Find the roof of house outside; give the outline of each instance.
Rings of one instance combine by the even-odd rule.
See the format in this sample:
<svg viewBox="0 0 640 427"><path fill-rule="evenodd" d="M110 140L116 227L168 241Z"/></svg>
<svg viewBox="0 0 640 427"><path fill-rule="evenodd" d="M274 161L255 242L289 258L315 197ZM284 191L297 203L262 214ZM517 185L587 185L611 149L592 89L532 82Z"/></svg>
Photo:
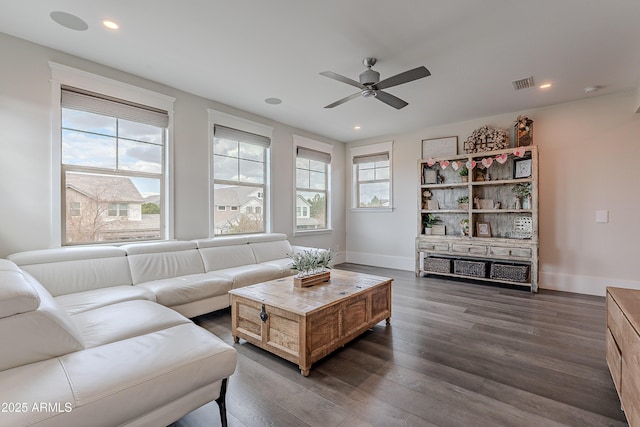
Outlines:
<svg viewBox="0 0 640 427"><path fill-rule="evenodd" d="M239 186L232 186L234 187L218 188L214 190L214 205L237 206L241 206L256 196L251 196L251 195L262 188Z"/></svg>
<svg viewBox="0 0 640 427"><path fill-rule="evenodd" d="M66 187L77 191L94 200L113 202L144 203L144 199L133 183L130 178L113 176L73 173L66 174Z"/></svg>

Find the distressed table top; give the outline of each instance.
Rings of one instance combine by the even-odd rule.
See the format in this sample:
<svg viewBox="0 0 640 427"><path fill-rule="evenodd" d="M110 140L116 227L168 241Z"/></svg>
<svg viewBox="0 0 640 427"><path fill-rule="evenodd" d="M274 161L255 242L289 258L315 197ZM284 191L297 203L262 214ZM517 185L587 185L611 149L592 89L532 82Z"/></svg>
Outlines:
<svg viewBox="0 0 640 427"><path fill-rule="evenodd" d="M228 291L232 295L258 301L271 306L283 308L290 312L302 315L308 315L315 311L340 302L345 299L374 287L392 282L392 278L334 269L331 273L331 279L327 282L304 288L293 287L293 276L244 287Z"/></svg>

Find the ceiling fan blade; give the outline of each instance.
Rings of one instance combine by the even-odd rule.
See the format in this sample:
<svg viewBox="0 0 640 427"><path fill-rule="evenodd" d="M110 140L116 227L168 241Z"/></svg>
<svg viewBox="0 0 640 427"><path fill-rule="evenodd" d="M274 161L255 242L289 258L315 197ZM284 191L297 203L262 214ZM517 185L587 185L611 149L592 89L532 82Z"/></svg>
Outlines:
<svg viewBox="0 0 640 427"><path fill-rule="evenodd" d="M416 68L396 75L385 79L381 81L374 86L378 89L384 89L402 84L432 75L427 68L423 66Z"/></svg>
<svg viewBox="0 0 640 427"><path fill-rule="evenodd" d="M356 87L362 89L366 89L366 87L360 83L356 81L336 73L329 71L318 73L322 75L328 77L332 79L337 80L342 82Z"/></svg>
<svg viewBox="0 0 640 427"><path fill-rule="evenodd" d="M325 108L332 108L340 105L361 95L361 91L341 99L335 102L324 107Z"/></svg>
<svg viewBox="0 0 640 427"><path fill-rule="evenodd" d="M408 105L408 103L399 98L384 91L378 90L375 98L397 109L400 109Z"/></svg>

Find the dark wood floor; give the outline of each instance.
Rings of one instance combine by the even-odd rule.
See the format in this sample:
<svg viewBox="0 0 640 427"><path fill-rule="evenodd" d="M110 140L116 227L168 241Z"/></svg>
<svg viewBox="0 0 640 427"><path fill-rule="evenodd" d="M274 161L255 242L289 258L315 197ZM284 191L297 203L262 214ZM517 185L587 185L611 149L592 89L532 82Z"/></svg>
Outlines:
<svg viewBox="0 0 640 427"><path fill-rule="evenodd" d="M533 296L528 291L432 278L417 278L410 272L346 264L339 268L393 277L393 313L390 327L382 322L356 340L312 366L310 377L301 376L297 366L242 341L235 345L239 355L236 373L230 379L227 401L230 426L519 426L627 426L605 360L605 298L542 290ZM224 310L194 319L200 324L231 344L230 311ZM213 403L196 410L173 425L177 427L220 425L217 406Z"/></svg>

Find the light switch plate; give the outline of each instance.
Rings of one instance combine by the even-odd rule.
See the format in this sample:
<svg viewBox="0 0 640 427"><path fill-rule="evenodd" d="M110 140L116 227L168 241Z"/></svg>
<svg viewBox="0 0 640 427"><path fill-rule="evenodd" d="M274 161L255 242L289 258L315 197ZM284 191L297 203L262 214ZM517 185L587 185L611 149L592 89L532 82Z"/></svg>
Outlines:
<svg viewBox="0 0 640 427"><path fill-rule="evenodd" d="M597 210L595 216L595 222L598 223L608 223L609 221L609 215L608 210Z"/></svg>

